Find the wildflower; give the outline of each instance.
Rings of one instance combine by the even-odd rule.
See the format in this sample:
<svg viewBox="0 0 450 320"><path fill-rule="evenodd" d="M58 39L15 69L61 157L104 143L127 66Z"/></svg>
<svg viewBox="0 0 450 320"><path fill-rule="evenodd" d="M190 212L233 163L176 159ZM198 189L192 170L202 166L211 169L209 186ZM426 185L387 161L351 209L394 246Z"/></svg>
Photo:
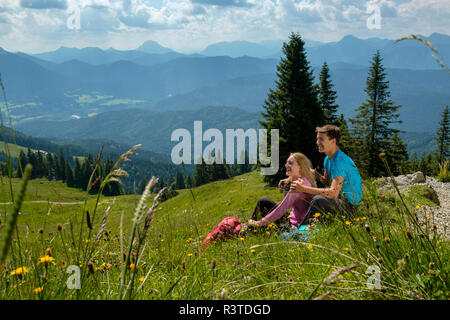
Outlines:
<svg viewBox="0 0 450 320"><path fill-rule="evenodd" d="M314 216L316 218L320 217L320 213L315 213Z"/></svg>
<svg viewBox="0 0 450 320"><path fill-rule="evenodd" d="M408 238L411 239L412 239L411 231L410 230L406 230L406 232L405 232Z"/></svg>
<svg viewBox="0 0 450 320"><path fill-rule="evenodd" d="M349 221L345 221L346 226L347 225L350 225L352 223Z"/></svg>
<svg viewBox="0 0 450 320"><path fill-rule="evenodd" d="M194 254L191 253L188 253L187 256L190 257Z"/></svg>
<svg viewBox="0 0 450 320"><path fill-rule="evenodd" d="M142 282L146 279L144 277L140 277L139 280L141 282Z"/></svg>
<svg viewBox="0 0 450 320"><path fill-rule="evenodd" d="M54 260L55 260L54 258L48 255L45 256L41 257L40 257L38 261L39 264L44 263L42 264L48 265L50 263L55 264Z"/></svg>
<svg viewBox="0 0 450 320"><path fill-rule="evenodd" d="M159 240L162 242L164 242L164 239Z"/></svg>
<svg viewBox="0 0 450 320"><path fill-rule="evenodd" d="M52 252L51 248L46 248L46 254L49 256L51 256L51 250Z"/></svg>
<svg viewBox="0 0 450 320"><path fill-rule="evenodd" d="M366 220L366 217L364 216L360 219L362 220Z"/></svg>
<svg viewBox="0 0 450 320"><path fill-rule="evenodd" d="M270 232L268 231L264 232L267 234L265 235L270 235Z"/></svg>
<svg viewBox="0 0 450 320"><path fill-rule="evenodd" d="M250 252L252 254L257 251L255 249L251 249Z"/></svg>
<svg viewBox="0 0 450 320"><path fill-rule="evenodd" d="M420 207L420 205L416 205L416 207L414 208L419 209Z"/></svg>
<svg viewBox="0 0 450 320"><path fill-rule="evenodd" d="M58 268L63 269L66 267L64 265L59 265L61 266Z"/></svg>
<svg viewBox="0 0 450 320"><path fill-rule="evenodd" d="M313 247L310 243L307 248L311 250L312 250Z"/></svg>
<svg viewBox="0 0 450 320"><path fill-rule="evenodd" d="M11 272L10 275L13 276L11 275L16 275L20 277L28 272L28 268L26 267L20 267L16 269Z"/></svg>
<svg viewBox="0 0 450 320"><path fill-rule="evenodd" d="M381 197L385 197L386 195L387 194L383 193L382 192Z"/></svg>
<svg viewBox="0 0 450 320"><path fill-rule="evenodd" d="M344 249L347 253L349 250L349 248L347 247Z"/></svg>
<svg viewBox="0 0 450 320"><path fill-rule="evenodd" d="M360 218L358 216L355 220L359 222L360 220Z"/></svg>
<svg viewBox="0 0 450 320"><path fill-rule="evenodd" d="M34 289L33 292L35 293L39 293L43 291L43 287L38 287Z"/></svg>
<svg viewBox="0 0 450 320"><path fill-rule="evenodd" d="M131 263L129 266L130 269L135 269L135 267L136 267L134 263Z"/></svg>
<svg viewBox="0 0 450 320"><path fill-rule="evenodd" d="M432 216L428 216L426 217L428 220L432 219Z"/></svg>
<svg viewBox="0 0 450 320"><path fill-rule="evenodd" d="M244 238L242 237L239 238L241 239L239 240L244 241Z"/></svg>
<svg viewBox="0 0 450 320"><path fill-rule="evenodd" d="M192 242L192 238L189 238L185 241L188 243Z"/></svg>
<svg viewBox="0 0 450 320"><path fill-rule="evenodd" d="M386 157L386 153L385 152L381 152L379 155L380 159L384 160Z"/></svg>

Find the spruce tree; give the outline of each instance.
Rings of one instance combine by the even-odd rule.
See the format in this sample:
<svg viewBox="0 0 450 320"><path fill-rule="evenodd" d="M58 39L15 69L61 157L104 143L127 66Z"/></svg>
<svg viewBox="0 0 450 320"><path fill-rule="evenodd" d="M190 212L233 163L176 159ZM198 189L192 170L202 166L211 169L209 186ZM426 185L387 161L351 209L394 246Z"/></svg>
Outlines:
<svg viewBox="0 0 450 320"><path fill-rule="evenodd" d="M393 149L393 138L399 130L391 127L392 124L401 123L398 119L399 115L398 110L401 105L396 105L390 100L389 83L386 76L379 51L373 57L367 80L365 91L368 96L365 103L357 108L357 115L350 120L352 124L352 131L355 138L357 148L356 153L356 164L367 176L376 177L387 173L386 172L384 165L378 155L382 152L388 152Z"/></svg>
<svg viewBox="0 0 450 320"><path fill-rule="evenodd" d="M443 112L441 121L440 122L440 126L437 132L437 136L436 141L437 139L438 145L439 163L442 163L449 157L450 153L449 147L450 143L450 128L449 109L447 105Z"/></svg>
<svg viewBox="0 0 450 320"><path fill-rule="evenodd" d="M315 166L320 162L321 156L316 150L316 137L315 128L323 124L324 115L318 100L318 92L311 69L306 57L304 42L299 34L292 33L289 38L289 42L283 44L282 50L284 55L281 59L277 69L276 89L271 89L265 102L263 116L265 120L259 123L267 130L270 142L270 129L279 129L279 169L277 173L271 176L265 176L265 181L272 185L276 185L281 178L285 178L285 171L284 164L291 152L299 151L307 155ZM268 152L271 148L269 142Z"/></svg>
<svg viewBox="0 0 450 320"><path fill-rule="evenodd" d="M324 124L331 124L339 126L339 120L337 116L337 112L338 106L336 103L337 96L336 91L333 90L333 85L330 77L328 65L324 61L319 78L319 102L322 109L324 113Z"/></svg>
<svg viewBox="0 0 450 320"><path fill-rule="evenodd" d="M183 174L181 172L177 172L176 179L176 188L177 190L184 189L185 189L185 184Z"/></svg>

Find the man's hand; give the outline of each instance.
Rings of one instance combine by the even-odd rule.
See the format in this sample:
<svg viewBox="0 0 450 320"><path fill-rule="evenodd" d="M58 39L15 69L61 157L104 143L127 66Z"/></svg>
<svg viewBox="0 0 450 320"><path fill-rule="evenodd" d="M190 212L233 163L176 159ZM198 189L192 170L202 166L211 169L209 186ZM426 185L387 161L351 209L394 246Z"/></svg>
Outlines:
<svg viewBox="0 0 450 320"><path fill-rule="evenodd" d="M293 192L304 192L305 188L304 187L306 186L303 180L303 179L300 178L295 181L291 183L290 191Z"/></svg>

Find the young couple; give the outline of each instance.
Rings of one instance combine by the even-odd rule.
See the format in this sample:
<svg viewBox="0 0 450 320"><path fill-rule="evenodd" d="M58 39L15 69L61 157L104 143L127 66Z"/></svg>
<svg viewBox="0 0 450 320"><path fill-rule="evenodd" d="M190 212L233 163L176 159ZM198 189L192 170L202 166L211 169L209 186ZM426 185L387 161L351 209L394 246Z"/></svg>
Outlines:
<svg viewBox="0 0 450 320"><path fill-rule="evenodd" d="M292 153L286 163L286 174L289 178L280 181L279 186L291 184L290 189L279 206L269 198L260 198L253 214L247 225L252 227L267 225L278 220L286 214L288 209L292 209L289 217L290 225L297 228L308 223L309 219L316 213L333 213L340 212L352 215L359 204L362 196L362 185L360 175L352 159L339 149L340 129L332 124L316 128L316 142L319 152L326 154L324 162L325 174L321 176L313 170L309 159L301 153ZM331 181L330 186L323 188L318 188L316 184L316 175L322 182ZM262 214L263 219L256 221L258 212Z"/></svg>

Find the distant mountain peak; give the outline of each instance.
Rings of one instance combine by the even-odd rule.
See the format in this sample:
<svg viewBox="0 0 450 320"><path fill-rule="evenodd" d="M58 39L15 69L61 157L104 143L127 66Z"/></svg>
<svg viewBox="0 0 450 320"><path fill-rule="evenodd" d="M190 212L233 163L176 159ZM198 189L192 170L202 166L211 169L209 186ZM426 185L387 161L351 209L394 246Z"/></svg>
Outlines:
<svg viewBox="0 0 450 320"><path fill-rule="evenodd" d="M147 40L140 46L135 50L137 50L142 51L147 53L160 54L168 53L174 51L172 50L162 46L158 43L155 41L151 40Z"/></svg>

